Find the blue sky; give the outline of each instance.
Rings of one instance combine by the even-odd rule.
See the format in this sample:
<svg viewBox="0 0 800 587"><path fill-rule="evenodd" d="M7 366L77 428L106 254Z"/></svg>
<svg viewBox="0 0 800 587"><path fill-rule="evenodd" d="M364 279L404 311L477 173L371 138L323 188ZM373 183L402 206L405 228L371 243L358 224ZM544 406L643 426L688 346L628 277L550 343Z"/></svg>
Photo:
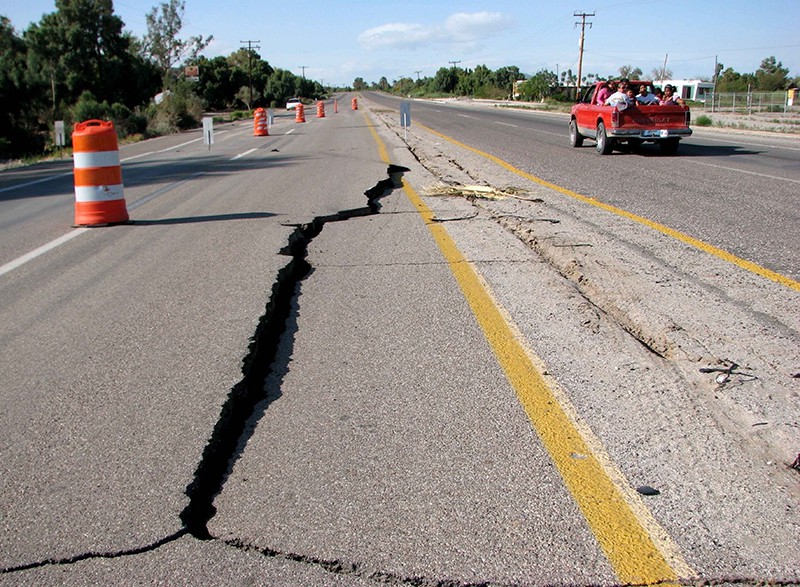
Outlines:
<svg viewBox="0 0 800 587"><path fill-rule="evenodd" d="M755 72L763 58L773 55L795 76L800 74L800 2L796 0L579 0L573 2L529 0L265 0L187 0L182 36L213 35L214 40L204 53L208 56L227 55L242 46L241 41L259 41L258 53L273 66L301 74L327 84L350 85L357 76L370 83L385 76L390 82L401 77L433 76L439 68L458 60L458 67L472 68L483 63L491 69L516 64L524 73L535 73L543 68L554 71L577 70L579 33L574 12L596 13L587 20L583 73L616 74L621 65L640 67L647 76L665 60L676 78L712 76L715 59L741 73ZM55 11L55 0L0 0L0 14L9 17L18 34L46 13ZM114 0L114 8L130 32L142 37L146 31L145 14L160 2L156 0Z"/></svg>

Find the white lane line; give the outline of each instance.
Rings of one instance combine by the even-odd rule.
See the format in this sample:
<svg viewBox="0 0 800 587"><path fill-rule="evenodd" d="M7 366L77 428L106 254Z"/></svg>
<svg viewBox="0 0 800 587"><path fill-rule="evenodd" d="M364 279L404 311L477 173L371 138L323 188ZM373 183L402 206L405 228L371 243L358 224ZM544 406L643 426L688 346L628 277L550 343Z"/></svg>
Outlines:
<svg viewBox="0 0 800 587"><path fill-rule="evenodd" d="M249 154L257 150L257 148L253 148L243 153L241 153L237 155L230 159L230 161L236 160Z"/></svg>
<svg viewBox="0 0 800 587"><path fill-rule="evenodd" d="M0 266L0 276L1 276L73 239L90 230L90 227L79 227L65 234L10 262ZM127 206L127 210L131 211L188 181L205 174L207 172L198 172L178 181L168 185L146 196Z"/></svg>
<svg viewBox="0 0 800 587"><path fill-rule="evenodd" d="M0 193L26 187L37 184L53 180L54 179L71 175L74 173L71 171L66 173L59 174L28 182L11 186L4 188L0 189Z"/></svg>
<svg viewBox="0 0 800 587"><path fill-rule="evenodd" d="M77 228L66 234L45 244L30 252L4 265L0 266L0 276L1 276L32 260L82 234L91 228Z"/></svg>
<svg viewBox="0 0 800 587"><path fill-rule="evenodd" d="M287 135L292 133L296 129L293 129L295 128L291 129L285 133Z"/></svg>
<svg viewBox="0 0 800 587"><path fill-rule="evenodd" d="M157 151L155 152L158 153L163 153L187 145L203 140L203 137L201 137L196 139L189 141Z"/></svg>
<svg viewBox="0 0 800 587"><path fill-rule="evenodd" d="M800 184L800 180L790 179L772 175L749 171L709 163L705 163L686 158L682 159L687 162L699 165L730 171L776 180Z"/></svg>
<svg viewBox="0 0 800 587"><path fill-rule="evenodd" d="M507 123L498 121L494 121L496 124L513 127L515 128L519 128L519 125L515 124Z"/></svg>
<svg viewBox="0 0 800 587"><path fill-rule="evenodd" d="M132 160L150 155L156 153L155 151L150 151L152 152L149 152L133 156L120 159L120 162L123 162Z"/></svg>
<svg viewBox="0 0 800 587"><path fill-rule="evenodd" d="M474 118L473 116L457 113L457 117L458 116L466 118Z"/></svg>
<svg viewBox="0 0 800 587"><path fill-rule="evenodd" d="M696 133L692 138L721 143L732 146L736 146L738 144L767 148L791 150L796 151L800 151L800 147L793 147L785 145L743 141L737 137L735 143L730 140L727 140L712 138L704 134L703 135Z"/></svg>

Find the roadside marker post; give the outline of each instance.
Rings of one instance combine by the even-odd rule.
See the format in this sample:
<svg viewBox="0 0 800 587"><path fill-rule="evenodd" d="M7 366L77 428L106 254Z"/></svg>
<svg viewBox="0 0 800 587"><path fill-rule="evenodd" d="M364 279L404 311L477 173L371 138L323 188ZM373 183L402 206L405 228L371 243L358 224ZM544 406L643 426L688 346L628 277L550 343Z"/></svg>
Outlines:
<svg viewBox="0 0 800 587"><path fill-rule="evenodd" d="M407 128L411 126L411 105L409 101L402 101L400 107L400 123L404 130L404 139L407 139Z"/></svg>
<svg viewBox="0 0 800 587"><path fill-rule="evenodd" d="M205 117L202 119L203 125L203 129L204 143L208 146L208 150L210 150L211 146L214 142L213 131L213 117Z"/></svg>
<svg viewBox="0 0 800 587"><path fill-rule="evenodd" d="M59 158L63 158L63 148L66 144L65 139L65 124L63 120L55 121L55 145L59 147Z"/></svg>

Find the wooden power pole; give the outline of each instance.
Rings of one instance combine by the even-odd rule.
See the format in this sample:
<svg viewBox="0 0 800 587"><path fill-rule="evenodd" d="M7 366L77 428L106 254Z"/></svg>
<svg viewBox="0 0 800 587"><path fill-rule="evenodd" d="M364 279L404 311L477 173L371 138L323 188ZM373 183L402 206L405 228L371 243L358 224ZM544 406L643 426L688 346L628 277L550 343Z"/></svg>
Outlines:
<svg viewBox="0 0 800 587"><path fill-rule="evenodd" d="M576 99L580 98L580 93L582 70L582 63L584 48L585 28L587 24L591 29L592 23L586 23L586 18L595 16L594 12L591 13L575 12L574 16L581 18L581 22L576 24L581 26L581 31L579 43L579 54L578 69L576 85Z"/></svg>

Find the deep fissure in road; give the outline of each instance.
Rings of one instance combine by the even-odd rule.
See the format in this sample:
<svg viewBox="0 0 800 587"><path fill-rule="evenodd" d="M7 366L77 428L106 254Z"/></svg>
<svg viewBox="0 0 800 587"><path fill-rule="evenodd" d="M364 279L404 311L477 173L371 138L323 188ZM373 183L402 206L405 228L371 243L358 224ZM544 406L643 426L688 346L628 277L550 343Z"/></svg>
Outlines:
<svg viewBox="0 0 800 587"><path fill-rule="evenodd" d="M298 294L298 285L314 271L306 259L309 245L321 232L327 223L343 221L379 213L380 199L390 194L395 187L400 187L402 174L409 169L391 165L387 169L388 177L366 191L368 206L345 210L329 215L316 217L310 223L297 225L288 239L288 245L280 252L291 257L290 261L279 271L264 312L252 337L242 367L243 377L231 390L221 410L220 415L191 482L186 489L190 504L180 513L180 518L188 532L197 539L211 540L207 525L216 512L213 501L222 488L239 455L240 443L248 428L249 421L259 403L268 399L265 387L266 378L272 373L276 356L292 311L292 302Z"/></svg>

